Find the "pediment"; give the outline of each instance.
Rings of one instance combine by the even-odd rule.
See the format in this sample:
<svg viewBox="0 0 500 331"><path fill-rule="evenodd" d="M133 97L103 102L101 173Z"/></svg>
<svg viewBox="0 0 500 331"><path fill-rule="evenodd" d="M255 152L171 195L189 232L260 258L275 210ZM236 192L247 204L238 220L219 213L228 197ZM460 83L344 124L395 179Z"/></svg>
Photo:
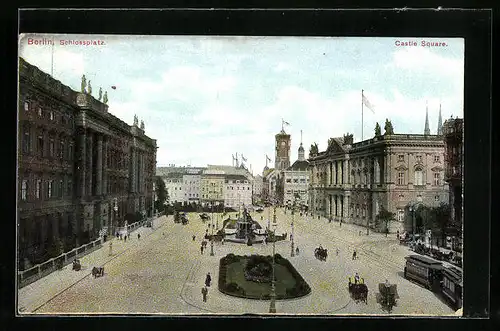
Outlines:
<svg viewBox="0 0 500 331"><path fill-rule="evenodd" d="M395 166L395 170L401 171L405 171L409 169L404 165L400 165L396 167Z"/></svg>
<svg viewBox="0 0 500 331"><path fill-rule="evenodd" d="M327 153L330 154L340 154L344 153L344 152L343 148L339 145L335 139L331 138L330 137L329 144L329 145L327 149Z"/></svg>
<svg viewBox="0 0 500 331"><path fill-rule="evenodd" d="M432 168L431 167L431 171L435 172L439 172L445 170L440 166L436 166Z"/></svg>

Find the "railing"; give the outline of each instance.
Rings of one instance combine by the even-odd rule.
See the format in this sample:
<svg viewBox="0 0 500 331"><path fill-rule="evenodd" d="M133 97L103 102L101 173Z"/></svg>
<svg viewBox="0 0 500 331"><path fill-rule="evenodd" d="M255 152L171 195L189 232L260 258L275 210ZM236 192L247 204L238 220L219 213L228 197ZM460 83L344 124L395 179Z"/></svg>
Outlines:
<svg viewBox="0 0 500 331"><path fill-rule="evenodd" d="M19 289L34 282L46 276L56 270L61 266L63 267L71 263L75 259L86 255L101 247L102 245L102 240L101 238L81 246L73 249L73 250L50 259L42 263L23 271L18 271L18 279Z"/></svg>

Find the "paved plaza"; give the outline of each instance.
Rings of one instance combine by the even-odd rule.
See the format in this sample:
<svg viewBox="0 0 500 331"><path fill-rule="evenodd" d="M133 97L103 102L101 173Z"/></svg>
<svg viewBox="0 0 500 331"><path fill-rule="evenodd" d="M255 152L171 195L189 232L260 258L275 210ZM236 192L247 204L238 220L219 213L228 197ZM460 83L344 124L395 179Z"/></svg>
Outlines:
<svg viewBox="0 0 500 331"><path fill-rule="evenodd" d="M80 259L83 267L81 271L72 271L70 265L43 278L19 290L18 305L20 313L51 314L105 313L190 314L267 314L269 309L269 301L237 298L223 294L217 290L219 259L229 253L242 255L257 254L272 255L272 244L255 244L251 246L228 242L214 244L214 256L210 256L210 244L204 253L200 254L200 244L208 223L204 224L196 213L189 213L188 217L190 221L187 225L175 224L172 216L156 218L153 228L140 228L133 232L130 240L124 241L113 239L113 253L109 256L109 243L105 243L102 248ZM403 278L405 258L410 252L407 247L399 245L394 235L387 236L376 233L366 234L366 229L350 224L329 223L326 219L295 215L295 245L299 247L299 255L290 257L292 243L288 240L276 242L276 252L289 260L310 286L312 290L310 294L302 298L276 301L277 314L387 314L377 301L378 284L387 280L398 285L399 298L397 306L393 308L392 315L453 315L454 311L434 293ZM349 276L353 276L357 271L369 288L368 303L356 303L350 298L347 288ZM277 208L277 233L291 233L291 215ZM203 302L201 291L207 272L212 274L212 285L209 289L207 302ZM313 252L320 244L329 251L326 262L317 260ZM267 208L262 214L251 213L253 218L266 228L268 215L273 216ZM105 276L94 278L90 274L92 266L105 266ZM355 248L360 258L352 261L352 253ZM222 219L219 213L215 218L222 227ZM137 233L142 235L138 240Z"/></svg>

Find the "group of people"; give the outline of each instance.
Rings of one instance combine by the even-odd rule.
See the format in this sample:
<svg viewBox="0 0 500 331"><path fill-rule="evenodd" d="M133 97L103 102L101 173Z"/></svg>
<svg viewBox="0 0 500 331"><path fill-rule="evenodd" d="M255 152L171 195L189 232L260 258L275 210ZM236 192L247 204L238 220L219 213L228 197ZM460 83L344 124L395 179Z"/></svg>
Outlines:
<svg viewBox="0 0 500 331"><path fill-rule="evenodd" d="M207 301L208 289L210 287L211 283L211 276L209 271L206 276L205 282L205 286L204 287L203 286L201 291L203 298L203 302L205 302Z"/></svg>

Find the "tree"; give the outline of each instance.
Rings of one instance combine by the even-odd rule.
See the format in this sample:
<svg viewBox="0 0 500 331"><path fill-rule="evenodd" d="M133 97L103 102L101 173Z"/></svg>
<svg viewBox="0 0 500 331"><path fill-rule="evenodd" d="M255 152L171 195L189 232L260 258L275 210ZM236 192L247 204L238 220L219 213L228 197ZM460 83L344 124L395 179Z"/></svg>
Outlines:
<svg viewBox="0 0 500 331"><path fill-rule="evenodd" d="M157 176L155 180L156 197L157 199L155 202L156 205L155 208L160 211L163 211L165 207L164 206L165 200L166 202L169 198L168 192L166 188L165 183L161 177Z"/></svg>
<svg viewBox="0 0 500 331"><path fill-rule="evenodd" d="M442 246L444 244L448 230L448 228L451 224L450 219L451 213L450 206L445 203L441 203L439 206L431 208L431 212L432 216L431 221L432 227L439 232L441 239Z"/></svg>
<svg viewBox="0 0 500 331"><path fill-rule="evenodd" d="M384 229L387 237L389 228L389 224L393 221L395 220L395 213L389 212L383 205L376 217L376 223L377 227L380 227L380 225L384 225Z"/></svg>
<svg viewBox="0 0 500 331"><path fill-rule="evenodd" d="M381 128L378 122L377 121L375 128L375 137L380 137L381 135Z"/></svg>

